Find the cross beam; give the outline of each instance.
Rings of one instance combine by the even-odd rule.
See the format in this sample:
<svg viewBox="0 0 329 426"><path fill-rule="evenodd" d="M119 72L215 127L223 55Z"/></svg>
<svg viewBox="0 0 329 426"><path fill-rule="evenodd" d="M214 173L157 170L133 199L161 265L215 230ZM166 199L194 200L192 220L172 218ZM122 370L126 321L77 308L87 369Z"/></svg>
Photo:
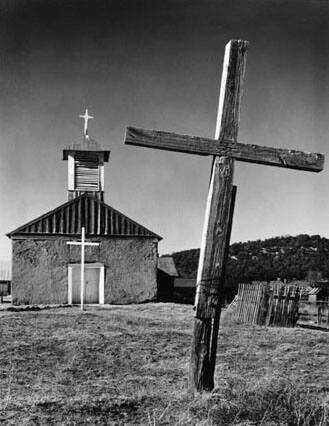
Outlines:
<svg viewBox="0 0 329 426"><path fill-rule="evenodd" d="M131 128L126 129L126 143L175 151L214 156L203 229L197 277L194 326L190 368L190 386L198 391L211 390L214 386L214 374L222 292L229 242L234 203L235 190L233 186L234 160L318 172L322 170L324 161L323 155L237 143L240 108L248 42L240 40L232 40L226 45L221 84L215 139L209 139Z"/></svg>
<svg viewBox="0 0 329 426"><path fill-rule="evenodd" d="M239 161L287 168L292 169L316 172L323 170L324 162L324 155L317 153L308 153L300 151L268 147L249 144L237 143L227 139L223 139L219 140L178 134L174 133L143 129L132 127L127 127L125 139L125 143L129 145L135 145L144 147L157 148L163 150L202 155L207 155L231 157Z"/></svg>

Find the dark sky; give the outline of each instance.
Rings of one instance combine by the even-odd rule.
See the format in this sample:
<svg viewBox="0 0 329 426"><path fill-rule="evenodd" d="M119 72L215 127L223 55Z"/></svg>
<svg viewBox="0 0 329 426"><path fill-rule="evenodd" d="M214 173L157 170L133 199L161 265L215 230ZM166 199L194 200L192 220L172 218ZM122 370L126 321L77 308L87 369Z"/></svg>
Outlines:
<svg viewBox="0 0 329 426"><path fill-rule="evenodd" d="M160 253L199 247L210 172L211 158L125 146L123 142L125 126L130 125L210 137L214 137L223 55L226 42L234 38L250 40L239 136L241 142L319 152L328 156L329 38L328 30L329 2L320 0L256 0L233 1L159 0L84 0L0 0L0 133L0 194L2 202L0 229L0 258L10 257L10 244L4 234L66 201L67 165L62 159L62 148L81 138L83 123L78 117L86 107L95 118L90 124L90 135L112 152L105 176L105 198L108 203L163 237ZM237 241L288 234L308 233L328 236L329 184L327 168L320 174L292 171L250 164L237 164L235 178L238 190L232 240Z"/></svg>

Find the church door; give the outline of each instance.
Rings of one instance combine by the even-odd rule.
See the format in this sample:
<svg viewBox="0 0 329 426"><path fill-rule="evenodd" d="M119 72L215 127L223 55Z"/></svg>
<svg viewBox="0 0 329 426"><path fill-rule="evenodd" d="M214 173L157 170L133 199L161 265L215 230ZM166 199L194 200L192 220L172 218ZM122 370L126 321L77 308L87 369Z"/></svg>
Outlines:
<svg viewBox="0 0 329 426"><path fill-rule="evenodd" d="M103 293L104 284L103 279L104 279L103 270L104 267L97 264L85 264L85 277L84 300L84 304L94 304L105 303L102 300L104 296L102 297L101 293ZM69 265L69 303L76 304L80 304L81 292L81 272L80 265Z"/></svg>

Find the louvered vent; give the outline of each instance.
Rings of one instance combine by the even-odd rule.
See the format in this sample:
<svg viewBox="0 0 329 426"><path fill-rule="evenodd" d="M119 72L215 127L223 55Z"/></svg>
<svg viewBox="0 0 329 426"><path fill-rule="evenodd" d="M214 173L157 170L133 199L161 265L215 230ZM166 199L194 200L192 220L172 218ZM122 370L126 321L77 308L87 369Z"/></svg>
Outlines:
<svg viewBox="0 0 329 426"><path fill-rule="evenodd" d="M79 153L75 155L75 189L79 191L98 191L100 178L99 173L99 161L98 156L93 154L89 152L90 153Z"/></svg>

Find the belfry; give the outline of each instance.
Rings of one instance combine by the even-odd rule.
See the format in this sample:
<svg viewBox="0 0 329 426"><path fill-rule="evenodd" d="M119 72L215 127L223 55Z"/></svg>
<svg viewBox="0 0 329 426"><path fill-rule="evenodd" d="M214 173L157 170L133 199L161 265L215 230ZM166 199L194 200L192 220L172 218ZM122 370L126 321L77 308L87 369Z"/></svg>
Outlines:
<svg viewBox="0 0 329 426"><path fill-rule="evenodd" d="M108 162L110 151L104 150L100 144L89 136L88 131L88 121L94 117L88 115L88 109L86 109L84 114L79 117L84 119L84 129L81 143L75 143L63 150L63 160L68 160L68 199L70 200L77 197L83 193L87 193L91 194L100 200L104 202L104 163Z"/></svg>

